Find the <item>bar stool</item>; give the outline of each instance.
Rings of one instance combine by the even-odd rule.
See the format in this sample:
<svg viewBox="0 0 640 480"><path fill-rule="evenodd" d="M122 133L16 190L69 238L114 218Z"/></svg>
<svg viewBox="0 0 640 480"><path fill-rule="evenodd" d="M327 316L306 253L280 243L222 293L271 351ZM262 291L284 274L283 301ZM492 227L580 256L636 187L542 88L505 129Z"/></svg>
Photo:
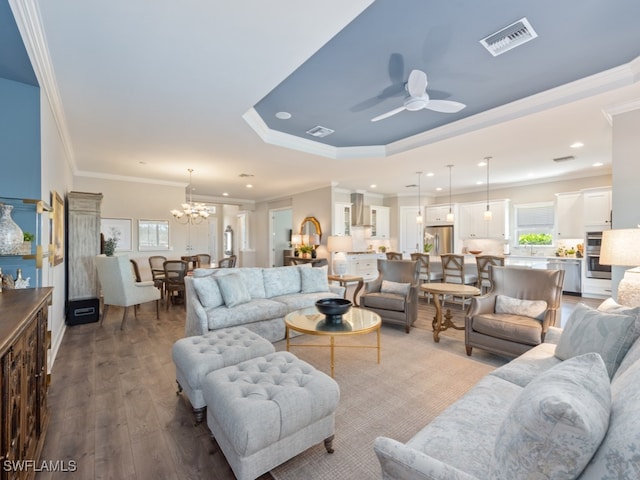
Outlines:
<svg viewBox="0 0 640 480"><path fill-rule="evenodd" d="M458 254L442 254L441 256L443 273L443 281L446 283L450 283L476 286L478 280L478 275L473 273L469 273L465 271L464 255ZM471 299L463 296L458 304L464 306L466 301ZM451 302L454 303L458 303L452 297Z"/></svg>
<svg viewBox="0 0 640 480"><path fill-rule="evenodd" d="M477 286L483 294L491 289L491 284L489 272L490 267L495 265L498 266L504 266L504 262L505 260L503 256L485 255L477 255L476 260L478 271L478 281Z"/></svg>
<svg viewBox="0 0 640 480"><path fill-rule="evenodd" d="M442 282L443 278L443 273L441 268L436 267L432 269L430 261L430 255L425 253L411 253L411 260L420 262L420 275L419 277L422 283ZM427 292L423 292L426 298L429 304L431 299L431 294Z"/></svg>

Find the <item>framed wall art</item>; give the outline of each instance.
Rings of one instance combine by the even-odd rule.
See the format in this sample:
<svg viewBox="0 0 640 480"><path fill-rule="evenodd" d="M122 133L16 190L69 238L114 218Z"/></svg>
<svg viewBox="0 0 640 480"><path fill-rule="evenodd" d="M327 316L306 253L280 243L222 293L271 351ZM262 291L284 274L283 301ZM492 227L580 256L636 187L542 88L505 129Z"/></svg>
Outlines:
<svg viewBox="0 0 640 480"><path fill-rule="evenodd" d="M101 218L101 224L100 231L103 235L105 240L113 237L117 239L117 245L115 251L132 251L132 219L112 218Z"/></svg>
<svg viewBox="0 0 640 480"><path fill-rule="evenodd" d="M51 218L52 224L50 230L53 259L53 266L58 265L64 261L65 247L64 202L61 196L56 192L52 190L51 195L52 216Z"/></svg>

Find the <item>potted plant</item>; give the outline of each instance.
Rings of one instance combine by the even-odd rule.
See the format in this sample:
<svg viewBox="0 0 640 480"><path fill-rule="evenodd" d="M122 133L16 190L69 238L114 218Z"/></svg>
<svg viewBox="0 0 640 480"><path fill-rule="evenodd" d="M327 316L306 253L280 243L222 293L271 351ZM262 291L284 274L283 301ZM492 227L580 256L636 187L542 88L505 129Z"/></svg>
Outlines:
<svg viewBox="0 0 640 480"><path fill-rule="evenodd" d="M31 254L32 250L32 242L35 238L35 235L29 232L24 231L26 232L23 232L23 241L22 245L20 249L20 254L24 255L28 255Z"/></svg>
<svg viewBox="0 0 640 480"><path fill-rule="evenodd" d="M114 255L119 239L119 232L114 229L112 229L111 233L111 237L105 240L104 245L104 251L105 255L109 257Z"/></svg>
<svg viewBox="0 0 640 480"><path fill-rule="evenodd" d="M424 253L428 253L432 250L433 246L433 244L429 243L425 243L423 248L424 252Z"/></svg>
<svg viewBox="0 0 640 480"><path fill-rule="evenodd" d="M314 249L313 246L309 245L301 245L298 250L301 254L302 258L310 258L311 253Z"/></svg>

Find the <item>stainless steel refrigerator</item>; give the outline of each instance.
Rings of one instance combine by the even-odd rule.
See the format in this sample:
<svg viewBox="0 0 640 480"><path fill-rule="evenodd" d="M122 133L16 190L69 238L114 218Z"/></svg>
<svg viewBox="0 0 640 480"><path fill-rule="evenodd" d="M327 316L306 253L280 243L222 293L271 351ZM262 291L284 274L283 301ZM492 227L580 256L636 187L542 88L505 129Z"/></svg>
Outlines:
<svg viewBox="0 0 640 480"><path fill-rule="evenodd" d="M440 226L424 226L424 244L434 244L431 253L438 255L449 253L454 253L454 229L453 225Z"/></svg>

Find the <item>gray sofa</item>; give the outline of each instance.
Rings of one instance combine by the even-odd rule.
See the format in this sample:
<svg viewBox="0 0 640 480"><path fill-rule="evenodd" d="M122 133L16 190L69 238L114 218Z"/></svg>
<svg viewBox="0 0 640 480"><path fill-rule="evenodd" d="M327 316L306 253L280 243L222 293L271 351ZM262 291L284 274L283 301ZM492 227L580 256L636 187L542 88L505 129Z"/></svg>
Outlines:
<svg viewBox="0 0 640 480"><path fill-rule="evenodd" d="M186 317L185 336L202 335L212 330L241 325L272 342L283 339L285 334L284 316L292 311L312 306L317 299L332 297L343 298L346 288L328 283L326 266L313 268L309 264L303 265L271 268L249 267L245 268L195 269L192 277L185 277L187 319Z"/></svg>
<svg viewBox="0 0 640 480"><path fill-rule="evenodd" d="M405 443L384 437L375 439L374 448L380 462L384 479L504 479L515 480L523 478L550 479L640 479L640 331L640 308L625 308L608 299L597 310L578 304L563 330L551 327L542 343L484 377L478 384Z"/></svg>

